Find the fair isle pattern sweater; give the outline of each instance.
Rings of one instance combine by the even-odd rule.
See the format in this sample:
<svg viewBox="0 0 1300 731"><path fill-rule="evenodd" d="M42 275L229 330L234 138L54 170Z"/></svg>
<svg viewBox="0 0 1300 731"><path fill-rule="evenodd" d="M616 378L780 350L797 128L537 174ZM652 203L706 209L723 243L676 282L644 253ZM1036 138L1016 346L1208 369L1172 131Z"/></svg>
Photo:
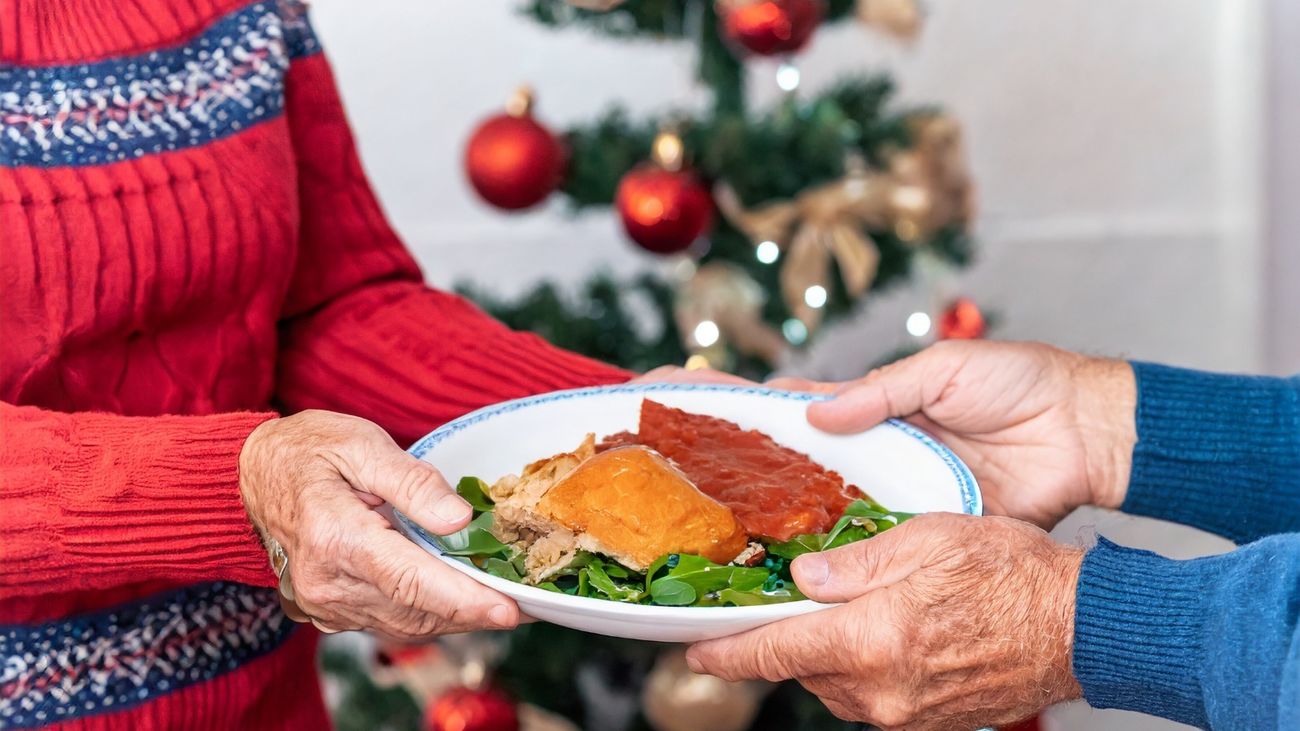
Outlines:
<svg viewBox="0 0 1300 731"><path fill-rule="evenodd" d="M453 295L431 290L388 224L366 181L329 70L300 3L266 0L0 0L0 505L0 729L35 727L165 729L320 729L328 726L314 670L315 631L288 623L277 607L271 571L238 497L237 457L246 434L277 411L323 408L367 416L407 443L441 423L488 403L554 389L624 380L623 372L550 347L532 335L512 332Z"/></svg>

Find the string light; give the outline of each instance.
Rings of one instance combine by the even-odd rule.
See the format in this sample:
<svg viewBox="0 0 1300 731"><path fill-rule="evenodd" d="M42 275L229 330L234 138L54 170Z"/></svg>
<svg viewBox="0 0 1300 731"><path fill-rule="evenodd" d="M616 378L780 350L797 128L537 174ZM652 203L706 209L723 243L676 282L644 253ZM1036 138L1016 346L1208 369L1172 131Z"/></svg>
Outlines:
<svg viewBox="0 0 1300 731"><path fill-rule="evenodd" d="M932 325L931 319L929 315L923 312L914 312L906 319L906 329L909 334L915 337L922 337L926 335L930 332Z"/></svg>
<svg viewBox="0 0 1300 731"><path fill-rule="evenodd" d="M685 361L684 368L689 371L705 369L709 368L710 363L707 357L701 354L693 354Z"/></svg>
<svg viewBox="0 0 1300 731"><path fill-rule="evenodd" d="M776 242L768 240L760 243L756 248L755 252L757 260L761 263L766 264L773 264L779 259L780 253L780 248Z"/></svg>
<svg viewBox="0 0 1300 731"><path fill-rule="evenodd" d="M795 345L800 345L806 341L808 334L807 328L803 322L794 318L786 320L782 326L782 331L785 338L791 343Z"/></svg>
<svg viewBox="0 0 1300 731"><path fill-rule="evenodd" d="M776 74L776 82L779 88L786 92L793 92L799 85L801 76L797 67L788 62L783 62L778 68Z"/></svg>
<svg viewBox="0 0 1300 731"><path fill-rule="evenodd" d="M716 323L710 320L704 320L697 324L693 334L697 344L702 347L709 347L715 344L719 339L720 335L720 331Z"/></svg>
<svg viewBox="0 0 1300 731"><path fill-rule="evenodd" d="M822 307L826 304L828 297L828 292L822 285L814 285L809 287L805 290L804 297L805 303L810 307L817 309Z"/></svg>

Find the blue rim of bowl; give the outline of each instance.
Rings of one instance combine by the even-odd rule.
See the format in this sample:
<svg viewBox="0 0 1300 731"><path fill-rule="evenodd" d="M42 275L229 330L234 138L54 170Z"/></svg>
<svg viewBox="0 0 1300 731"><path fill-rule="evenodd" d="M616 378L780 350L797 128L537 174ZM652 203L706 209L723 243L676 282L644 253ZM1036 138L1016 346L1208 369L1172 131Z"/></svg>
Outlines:
<svg viewBox="0 0 1300 731"><path fill-rule="evenodd" d="M436 445L465 429L500 415L545 403L608 394L630 394L675 391L738 393L806 402L828 400L827 395L750 386L723 384L692 384L662 382L654 383L601 386L552 392L500 403L477 410L445 424L419 440L405 451L420 460ZM927 432L909 423L896 419L889 419L885 423L920 442L941 459L951 472L959 486L965 514L983 515L982 495L973 473L957 455ZM436 546L435 538L424 529L395 509L393 514L409 531L417 533L431 546ZM659 607L651 605L635 605L613 602L622 606L639 606L655 609L698 611L702 609L727 609L732 610L759 609L771 606L707 608L691 607ZM553 598L555 593L518 583L519 588L532 590ZM609 604L609 600L571 596L567 598ZM440 554L440 558L450 558Z"/></svg>

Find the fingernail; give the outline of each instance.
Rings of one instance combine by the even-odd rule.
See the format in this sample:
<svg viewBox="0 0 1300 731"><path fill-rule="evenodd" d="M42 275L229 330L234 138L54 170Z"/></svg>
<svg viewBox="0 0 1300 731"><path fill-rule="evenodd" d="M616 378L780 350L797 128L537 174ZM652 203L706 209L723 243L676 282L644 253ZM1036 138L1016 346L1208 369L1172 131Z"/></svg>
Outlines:
<svg viewBox="0 0 1300 731"><path fill-rule="evenodd" d="M686 660L688 667L693 673L702 674L705 672L703 665L694 654L693 652L688 652L686 656Z"/></svg>
<svg viewBox="0 0 1300 731"><path fill-rule="evenodd" d="M472 512L471 506L457 495L448 494L437 501L433 507L433 512L442 520L449 523L456 523L468 517Z"/></svg>
<svg viewBox="0 0 1300 731"><path fill-rule="evenodd" d="M494 625L500 627L507 627L512 625L510 618L510 611L508 607L504 605L495 605L487 614L488 620Z"/></svg>
<svg viewBox="0 0 1300 731"><path fill-rule="evenodd" d="M824 585L828 581L830 572L829 564L823 556L814 553L800 556L793 562L792 568L796 574L797 584L816 586Z"/></svg>

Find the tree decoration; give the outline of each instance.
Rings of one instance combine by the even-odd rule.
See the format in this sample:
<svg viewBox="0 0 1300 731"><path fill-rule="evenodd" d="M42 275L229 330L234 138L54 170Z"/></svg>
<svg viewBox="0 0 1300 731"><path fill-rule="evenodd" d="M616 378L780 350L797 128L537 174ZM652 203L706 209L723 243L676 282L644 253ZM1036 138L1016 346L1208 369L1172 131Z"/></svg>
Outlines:
<svg viewBox="0 0 1300 731"><path fill-rule="evenodd" d="M762 699L772 686L761 682L729 682L712 676L695 674L687 667L684 650L675 648L664 652L658 659L646 680L642 695L642 705L645 716L655 731L742 731L752 724Z"/></svg>
<svg viewBox="0 0 1300 731"><path fill-rule="evenodd" d="M776 362L787 349L787 344L780 332L763 321L761 312L767 298L762 287L737 266L723 262L711 262L698 268L678 290L674 311L678 329L687 341L687 350L696 363L718 368L729 368L728 349L733 348L743 354L756 356L767 362Z"/></svg>
<svg viewBox="0 0 1300 731"><path fill-rule="evenodd" d="M616 197L616 204L627 234L633 241L646 250L660 254L676 253L686 249L708 229L712 221L712 200L707 189L693 172L684 168L684 152L682 140L674 131L662 131L653 142L652 161L631 170L620 181Z"/></svg>
<svg viewBox="0 0 1300 731"><path fill-rule="evenodd" d="M857 0L856 11L859 20L866 26L878 29L900 40L912 41L919 35L923 22L923 12L918 0Z"/></svg>
<svg viewBox="0 0 1300 731"><path fill-rule="evenodd" d="M499 691L490 688L476 689L460 687L448 690L430 704L425 711L426 731L520 731L519 715L514 702Z"/></svg>
<svg viewBox="0 0 1300 731"><path fill-rule="evenodd" d="M722 24L723 32L728 41L748 52L765 56L795 53L804 47L822 21L825 11L824 0L717 0L715 7Z"/></svg>
<svg viewBox="0 0 1300 731"><path fill-rule="evenodd" d="M986 320L977 304L969 298L958 298L949 304L943 311L940 316L937 329L940 339L978 339L983 337L987 327Z"/></svg>
<svg viewBox="0 0 1300 731"><path fill-rule="evenodd" d="M471 184L480 197L491 205L507 210L519 210L531 207L542 201L560 185L565 165L565 149L558 138L532 117L533 97L531 91L525 87L517 90L507 104L505 113L493 116L480 123L471 136L465 149L464 170Z"/></svg>

